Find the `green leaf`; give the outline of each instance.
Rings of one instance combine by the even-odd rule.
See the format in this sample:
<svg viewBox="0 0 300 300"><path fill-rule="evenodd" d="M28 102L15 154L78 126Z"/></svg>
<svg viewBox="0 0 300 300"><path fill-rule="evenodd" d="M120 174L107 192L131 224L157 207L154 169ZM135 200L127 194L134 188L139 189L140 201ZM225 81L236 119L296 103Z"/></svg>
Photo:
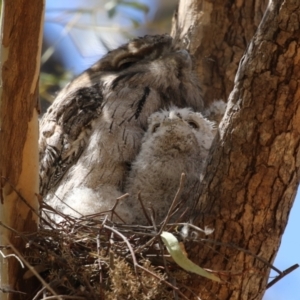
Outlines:
<svg viewBox="0 0 300 300"><path fill-rule="evenodd" d="M187 258L183 252L177 239L174 235L168 232L163 231L161 235L162 240L171 256L176 263L182 268L187 271L195 273L199 275L218 282L221 282L220 278L211 273L210 273L192 262L192 261Z"/></svg>

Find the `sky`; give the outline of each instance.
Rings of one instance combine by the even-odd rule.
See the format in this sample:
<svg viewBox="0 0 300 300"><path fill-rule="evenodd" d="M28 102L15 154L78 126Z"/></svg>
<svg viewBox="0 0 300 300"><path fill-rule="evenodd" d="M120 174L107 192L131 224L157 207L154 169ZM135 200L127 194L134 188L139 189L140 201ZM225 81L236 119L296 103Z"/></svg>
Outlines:
<svg viewBox="0 0 300 300"><path fill-rule="evenodd" d="M300 195L298 190L294 205L291 211L289 218L288 224L284 233L279 251L275 260L274 265L282 271L297 263L300 264L300 240L298 235L300 228ZM264 300L300 300L300 268L299 268L282 279L272 287L266 292Z"/></svg>
<svg viewBox="0 0 300 300"><path fill-rule="evenodd" d="M48 0L46 3L46 11L44 31L44 35L49 45L55 45L55 51L54 55L58 55L62 57L66 69L72 72L76 75L89 67L107 52L107 45L111 50L126 42L138 32L132 29L132 19L142 24L152 17L156 9L155 9L157 0L151 0L151 5L149 5L149 11L146 15L140 10L133 10L125 6L119 6L119 9L113 19L109 18L105 10L105 6L98 3L109 2L115 2L113 1L88 0L84 1L84 6L80 5L83 0L64 1L56 0ZM77 7L85 8L79 14L69 13L64 13L64 11L73 10ZM86 30L96 22L98 26L95 30ZM142 4L146 4L148 0L138 0ZM116 25L112 25L112 20ZM94 14L89 13L91 10Z"/></svg>
<svg viewBox="0 0 300 300"><path fill-rule="evenodd" d="M75 3L80 3L80 0L66 1L48 0L46 8L45 29L45 36L49 44L55 44L55 53L62 56L66 69L76 74L78 74L87 68L107 52L105 48L94 34L87 34L85 29L84 34L78 29L76 33L72 35L65 31L60 23L64 21L62 17L57 22L53 20L53 16L57 13L56 9L61 8L74 8ZM300 240L298 234L300 230L300 194L298 192L294 205L290 214L288 224L282 239L280 248L274 263L275 266L282 271L297 263L300 264ZM268 288L263 300L300 300L300 268L299 268L281 280L269 289ZM127 40L122 35L109 32L102 36L104 40L110 41L112 47L116 47ZM151 18L155 10L155 5L156 1L149 0L151 9L148 18ZM124 10L124 15L120 14L118 17L120 22L123 22L125 29L128 25L124 19L128 11ZM90 0L85 2L85 8L90 8L98 1ZM103 16L102 22L104 26L111 21ZM144 15L136 13L135 17L143 21ZM89 23L89 17L83 17L82 23ZM84 35L84 43L80 43L80 36ZM147 0L143 0L142 3L147 3ZM114 39L110 38L113 33Z"/></svg>

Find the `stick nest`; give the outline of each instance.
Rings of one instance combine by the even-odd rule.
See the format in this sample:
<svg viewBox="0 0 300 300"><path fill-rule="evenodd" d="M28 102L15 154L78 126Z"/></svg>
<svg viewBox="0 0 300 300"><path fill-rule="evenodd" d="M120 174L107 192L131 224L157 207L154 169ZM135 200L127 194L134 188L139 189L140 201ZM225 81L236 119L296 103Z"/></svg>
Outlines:
<svg viewBox="0 0 300 300"><path fill-rule="evenodd" d="M190 275L176 266L164 248L160 238L162 230L172 231L177 235L176 228L183 226L182 223L167 224L172 211L172 206L164 221L159 225L146 226L121 224L110 221L105 214L91 217L74 218L63 214L50 208L46 203L42 203L43 213L41 217L41 229L36 233L28 238L26 254L25 258L34 268L25 273L26 279L39 274L45 281L33 299L146 299L187 299L181 291ZM60 216L63 220L57 224L45 218L45 207Z"/></svg>

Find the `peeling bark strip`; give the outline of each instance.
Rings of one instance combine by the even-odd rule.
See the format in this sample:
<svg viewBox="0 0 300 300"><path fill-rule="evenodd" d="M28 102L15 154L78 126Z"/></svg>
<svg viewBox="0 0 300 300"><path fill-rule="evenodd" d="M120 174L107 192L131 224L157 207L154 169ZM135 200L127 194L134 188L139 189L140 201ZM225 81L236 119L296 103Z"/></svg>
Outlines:
<svg viewBox="0 0 300 300"><path fill-rule="evenodd" d="M203 192L200 198L200 209L202 213L195 225L215 228L213 239L227 243L231 243L248 250L272 263L278 250L282 235L287 223L289 212L294 200L299 180L300 150L299 152L300 135L300 2L291 0L281 1L271 1L265 15L240 64L235 80L234 88L230 96L226 114L221 124L220 137L215 142L204 179ZM237 250L226 247L214 247L215 252L204 245L193 249L193 258L199 265L215 270L227 270L228 276L219 276L224 280L224 284L200 281L198 277L193 277L192 287L196 288L201 299L261 299L265 290L269 273L269 269L264 264Z"/></svg>
<svg viewBox="0 0 300 300"><path fill-rule="evenodd" d="M32 118L33 108L37 106L38 102L38 90L39 68L39 64L36 56L39 46L38 42L40 34L39 28L41 23L41 10L43 6L43 2L38 0L31 1L33 5L28 5L28 1L24 0L10 1L8 0L3 2L3 19L4 23L2 45L2 57L1 78L3 87L2 91L1 110L1 165L2 176L9 178L12 184L17 184L17 175L21 173L22 160L22 150L24 146L26 136L24 133L27 129L29 120ZM6 163L10 167L4 167ZM35 97L35 101L30 100ZM4 150L11 149L8 151Z"/></svg>
<svg viewBox="0 0 300 300"><path fill-rule="evenodd" d="M196 70L201 80L203 91L204 101L210 103L215 100L222 99L227 99L233 87L234 79L238 66L240 60L247 46L254 34L259 24L269 0L248 0L244 1L236 0L181 0L173 21L172 36L183 41L187 40L189 50L195 57ZM187 35L188 39L183 39Z"/></svg>
<svg viewBox="0 0 300 300"><path fill-rule="evenodd" d="M13 245L21 254L25 246L21 238L6 228L11 228L17 232L24 232L29 233L37 230L37 218L20 199L22 197L33 207L37 210L38 205L35 193L38 193L38 88L44 5L44 1L38 0L7 0L2 2L1 52L0 119L0 172L1 194L2 198L0 204L0 231L0 245ZM18 261L14 259L0 260L0 286L7 286L11 289L21 293L8 293L0 295L2 300L11 299L25 299L23 292L27 293L35 287L29 282L24 283L22 278L23 272ZM5 255L11 253L6 249Z"/></svg>

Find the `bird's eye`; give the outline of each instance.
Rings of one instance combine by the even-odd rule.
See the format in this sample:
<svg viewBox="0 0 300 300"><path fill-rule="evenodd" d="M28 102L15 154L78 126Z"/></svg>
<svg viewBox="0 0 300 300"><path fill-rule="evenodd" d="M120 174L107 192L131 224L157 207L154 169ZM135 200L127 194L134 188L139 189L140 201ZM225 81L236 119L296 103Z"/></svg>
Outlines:
<svg viewBox="0 0 300 300"><path fill-rule="evenodd" d="M156 131L160 126L160 124L158 123L156 124L152 127L152 133L156 132Z"/></svg>
<svg viewBox="0 0 300 300"><path fill-rule="evenodd" d="M129 57L122 59L118 64L118 68L119 70L123 70L128 68L132 65L136 63L139 59L139 57Z"/></svg>
<svg viewBox="0 0 300 300"><path fill-rule="evenodd" d="M190 127L195 129L199 129L199 126L196 122L192 121L188 121L188 123Z"/></svg>

